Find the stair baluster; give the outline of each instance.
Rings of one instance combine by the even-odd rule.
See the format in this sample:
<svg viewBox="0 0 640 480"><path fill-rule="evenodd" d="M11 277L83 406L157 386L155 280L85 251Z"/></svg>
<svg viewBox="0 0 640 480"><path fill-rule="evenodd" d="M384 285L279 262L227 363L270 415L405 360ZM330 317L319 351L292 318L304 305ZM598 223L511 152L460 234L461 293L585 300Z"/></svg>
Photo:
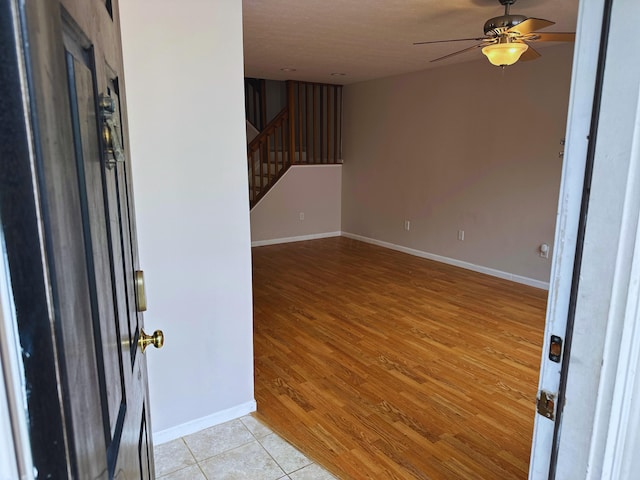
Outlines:
<svg viewBox="0 0 640 480"><path fill-rule="evenodd" d="M252 208L293 164L331 164L342 163L341 144L342 110L342 86L294 81L287 81L287 106L248 144L249 200ZM255 105L257 100L253 98L251 105ZM251 110L247 100L247 111Z"/></svg>

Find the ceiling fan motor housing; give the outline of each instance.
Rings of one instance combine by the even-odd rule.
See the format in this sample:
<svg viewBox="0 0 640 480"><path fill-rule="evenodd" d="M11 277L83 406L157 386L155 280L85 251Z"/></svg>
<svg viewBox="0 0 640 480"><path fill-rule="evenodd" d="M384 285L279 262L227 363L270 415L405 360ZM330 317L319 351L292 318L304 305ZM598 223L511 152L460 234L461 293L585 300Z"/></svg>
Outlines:
<svg viewBox="0 0 640 480"><path fill-rule="evenodd" d="M509 29L523 22L529 18L523 15L522 15L504 15L497 17L491 18L484 23L484 34L490 36L496 36L505 32Z"/></svg>

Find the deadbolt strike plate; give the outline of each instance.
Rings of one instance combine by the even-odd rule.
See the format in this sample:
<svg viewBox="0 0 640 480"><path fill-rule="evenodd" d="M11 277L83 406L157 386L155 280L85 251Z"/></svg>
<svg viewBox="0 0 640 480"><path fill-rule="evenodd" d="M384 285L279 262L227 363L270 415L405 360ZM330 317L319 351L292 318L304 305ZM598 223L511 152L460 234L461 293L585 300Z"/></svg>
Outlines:
<svg viewBox="0 0 640 480"><path fill-rule="evenodd" d="M561 359L562 349L562 338L553 334L551 337L549 351L549 358L552 362L560 363Z"/></svg>

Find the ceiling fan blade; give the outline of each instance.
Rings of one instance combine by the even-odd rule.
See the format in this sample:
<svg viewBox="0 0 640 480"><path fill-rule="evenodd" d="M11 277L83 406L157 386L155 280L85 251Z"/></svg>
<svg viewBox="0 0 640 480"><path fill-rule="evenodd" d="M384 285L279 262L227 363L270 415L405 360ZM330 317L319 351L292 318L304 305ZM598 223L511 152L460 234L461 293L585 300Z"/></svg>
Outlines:
<svg viewBox="0 0 640 480"><path fill-rule="evenodd" d="M528 47L528 48L521 56L519 60L522 61L529 61L534 60L540 57L541 55L538 51L534 49L531 45L527 43Z"/></svg>
<svg viewBox="0 0 640 480"><path fill-rule="evenodd" d="M543 19L533 18L528 18L528 19L508 29L507 32L518 32L523 35L543 29L555 24L555 22Z"/></svg>
<svg viewBox="0 0 640 480"><path fill-rule="evenodd" d="M491 37L480 37L478 38L468 38L460 39L442 40L432 41L416 42L412 44L414 45L430 44L441 43L451 42L466 41L482 41Z"/></svg>
<svg viewBox="0 0 640 480"><path fill-rule="evenodd" d="M575 32L550 32L548 33L534 33L531 39L527 39L527 41L550 41L571 42L575 42Z"/></svg>
<svg viewBox="0 0 640 480"><path fill-rule="evenodd" d="M434 59L429 62L435 62L443 60L463 53L482 47L486 46L488 44L484 43L481 43L465 49Z"/></svg>

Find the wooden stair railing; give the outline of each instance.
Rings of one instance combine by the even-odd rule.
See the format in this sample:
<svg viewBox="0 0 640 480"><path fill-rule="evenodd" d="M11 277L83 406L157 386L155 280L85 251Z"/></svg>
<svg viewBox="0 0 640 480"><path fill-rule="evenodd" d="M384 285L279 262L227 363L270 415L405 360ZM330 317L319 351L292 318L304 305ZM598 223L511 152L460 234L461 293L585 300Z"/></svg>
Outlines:
<svg viewBox="0 0 640 480"><path fill-rule="evenodd" d="M248 145L249 206L254 206L286 171L292 164L333 164L342 163L342 86L293 81L287 81L287 104L273 120Z"/></svg>
<svg viewBox="0 0 640 480"><path fill-rule="evenodd" d="M289 108L285 107L248 146L249 192L250 205L252 208L268 190L285 172L291 164L291 146L289 140Z"/></svg>
<svg viewBox="0 0 640 480"><path fill-rule="evenodd" d="M298 157L295 163L316 164L333 164L342 162L342 86L338 85L293 81L288 81L288 105L292 112L291 133L295 141Z"/></svg>

